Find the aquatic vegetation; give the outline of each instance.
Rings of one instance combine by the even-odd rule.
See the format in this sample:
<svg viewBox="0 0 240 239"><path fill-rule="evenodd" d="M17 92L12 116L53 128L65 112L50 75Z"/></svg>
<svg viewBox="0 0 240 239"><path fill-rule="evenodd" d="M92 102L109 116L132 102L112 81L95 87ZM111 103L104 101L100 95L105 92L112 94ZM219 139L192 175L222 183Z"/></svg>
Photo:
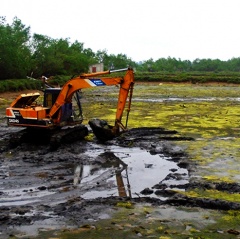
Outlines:
<svg viewBox="0 0 240 239"><path fill-rule="evenodd" d="M131 209L129 208L133 208L133 204L130 202L118 202L117 205L117 207L122 207Z"/></svg>
<svg viewBox="0 0 240 239"><path fill-rule="evenodd" d="M239 216L239 212L235 211L229 211L222 213L218 211L208 211L189 208L170 208L141 205L138 205L129 211L130 210L123 207L118 208L111 219L102 220L95 224L90 223L80 227L80 228L73 230L66 230L60 233L60 238L66 239L77 238L103 238L110 239L113 234L115 238L154 238L169 239L173 238L177 239L194 238L204 238L213 239L217 238L221 239L230 238L236 238L236 235L230 233L238 233L237 229L240 221ZM145 213L146 207L149 212Z"/></svg>
<svg viewBox="0 0 240 239"><path fill-rule="evenodd" d="M203 176L202 178L207 181L220 183L221 182L229 183L233 183L234 181L228 177L213 175L205 175L207 176Z"/></svg>
<svg viewBox="0 0 240 239"><path fill-rule="evenodd" d="M240 203L240 194L238 193L232 193L224 192L212 189L211 190L207 189L209 190L197 189L193 189L195 190L185 191L186 192L179 191L179 193L183 194L189 197L197 198L201 198L214 199L223 200Z"/></svg>

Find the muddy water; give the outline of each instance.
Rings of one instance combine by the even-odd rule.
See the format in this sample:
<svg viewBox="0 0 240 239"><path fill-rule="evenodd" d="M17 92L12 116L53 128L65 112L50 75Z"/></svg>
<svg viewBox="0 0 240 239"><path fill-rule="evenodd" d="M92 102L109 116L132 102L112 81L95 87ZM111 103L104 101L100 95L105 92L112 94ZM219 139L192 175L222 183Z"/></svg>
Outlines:
<svg viewBox="0 0 240 239"><path fill-rule="evenodd" d="M111 162L108 163L107 168L103 168L95 165L84 165L76 167L75 172L75 182L77 182L80 177L78 172L81 171L81 178L78 185L79 189L88 188L88 191L81 196L86 199L91 199L99 197L114 196L119 196L119 188L122 186L126 196L135 197L140 197L143 190L147 188L151 188L158 183L163 182L167 175L172 172L188 175L187 170L179 168L175 162L171 162L171 158L163 155L152 155L148 152L139 148L124 148L115 146L109 147L99 148L92 150L88 150L86 153L89 157L96 158L103 153L110 152L115 155L120 167L116 168L112 167ZM118 177L122 177L123 184L117 185ZM180 182L177 182L184 184L188 182L188 179L186 175L186 178ZM150 196L159 197L152 192ZM102 189L101 184L108 185ZM119 170L121 175L116 175Z"/></svg>
<svg viewBox="0 0 240 239"><path fill-rule="evenodd" d="M172 184L186 184L188 181L188 174L187 169L181 168L173 161L171 157L163 154L152 154L147 150L136 147L129 148L112 145L105 145L89 143L84 146L88 148L84 153L74 154L74 162L71 161L72 154L61 155L62 150L59 152L45 152L45 154L39 149L30 154L26 151L22 150L22 155L16 155L17 148L8 152L8 156L0 165L1 179L0 185L1 199L0 197L1 206L16 206L33 204L38 204L49 201L57 203L57 200L64 200L64 196L63 192L59 195L59 191L64 191L66 187L68 190L64 193L69 196L72 194L80 196L85 199L92 199L100 197L119 196L137 197L146 196L140 193L145 189L150 189L159 183ZM178 181L164 180L171 172L178 174L185 175L182 179ZM148 196L164 199L155 194L153 190ZM57 162L48 161L53 159ZM75 147L78 147L76 143Z"/></svg>

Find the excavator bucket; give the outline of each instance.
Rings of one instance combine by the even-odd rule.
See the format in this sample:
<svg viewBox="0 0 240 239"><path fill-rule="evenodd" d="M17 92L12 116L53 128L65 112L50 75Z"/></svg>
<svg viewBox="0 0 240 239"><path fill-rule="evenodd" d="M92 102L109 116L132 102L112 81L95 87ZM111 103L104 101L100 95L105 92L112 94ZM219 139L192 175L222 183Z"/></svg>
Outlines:
<svg viewBox="0 0 240 239"><path fill-rule="evenodd" d="M108 121L97 119L92 119L88 122L93 132L97 138L99 140L104 142L105 141L113 139L116 135L113 132L113 126L111 126L106 122Z"/></svg>

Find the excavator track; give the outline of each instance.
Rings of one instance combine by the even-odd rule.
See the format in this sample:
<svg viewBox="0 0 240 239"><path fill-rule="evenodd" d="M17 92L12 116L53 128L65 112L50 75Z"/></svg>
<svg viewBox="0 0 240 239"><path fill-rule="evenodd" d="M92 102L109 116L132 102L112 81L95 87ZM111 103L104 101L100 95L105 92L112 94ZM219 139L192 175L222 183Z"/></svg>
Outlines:
<svg viewBox="0 0 240 239"><path fill-rule="evenodd" d="M51 137L50 141L50 145L51 149L53 149L58 148L61 144L66 143L71 143L80 140L84 139L84 137L88 135L88 128L84 125L80 125L72 127L64 128L63 128L59 130L54 132L54 133Z"/></svg>
<svg viewBox="0 0 240 239"><path fill-rule="evenodd" d="M77 125L77 126L59 129L51 130L27 129L22 130L18 132L12 134L9 141L9 146L10 148L14 148L22 144L22 143L26 143L44 145L49 145L51 149L55 149L57 148L62 144L67 143L71 143L80 140L84 139L84 137L88 135L88 128L84 125Z"/></svg>
<svg viewBox="0 0 240 239"><path fill-rule="evenodd" d="M49 130L45 130L33 129L26 128L17 132L12 133L9 140L9 147L11 148L15 148L23 143L40 144L47 144L51 141L50 140L51 135Z"/></svg>

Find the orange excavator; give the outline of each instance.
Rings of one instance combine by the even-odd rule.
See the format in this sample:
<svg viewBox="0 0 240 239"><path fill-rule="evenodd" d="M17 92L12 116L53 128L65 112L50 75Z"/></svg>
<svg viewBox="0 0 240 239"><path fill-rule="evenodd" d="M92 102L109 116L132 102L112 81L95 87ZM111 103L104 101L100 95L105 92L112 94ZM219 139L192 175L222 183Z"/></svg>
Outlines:
<svg viewBox="0 0 240 239"><path fill-rule="evenodd" d="M129 68L124 69L92 73L82 74L67 81L62 88L54 88L46 84L43 97L43 103L41 104L37 103L37 99L40 95L40 93L34 93L22 94L17 97L6 110L7 124L12 127L25 127L25 130L31 134L47 132L52 136L50 137L56 139L60 142L63 139L71 141L85 137L88 133L88 128L82 124L83 119L80 99L81 97L80 93L81 89L93 87L99 87L111 85L119 85L120 87L117 106L115 122L113 126L108 125L105 121L93 119L88 122L90 126L97 137L102 140L107 140L112 138L127 129L127 122L130 109L134 83L134 74L133 69ZM106 77L105 75L122 71L126 72L124 77ZM128 101L126 121L125 127L122 122L123 112Z"/></svg>

